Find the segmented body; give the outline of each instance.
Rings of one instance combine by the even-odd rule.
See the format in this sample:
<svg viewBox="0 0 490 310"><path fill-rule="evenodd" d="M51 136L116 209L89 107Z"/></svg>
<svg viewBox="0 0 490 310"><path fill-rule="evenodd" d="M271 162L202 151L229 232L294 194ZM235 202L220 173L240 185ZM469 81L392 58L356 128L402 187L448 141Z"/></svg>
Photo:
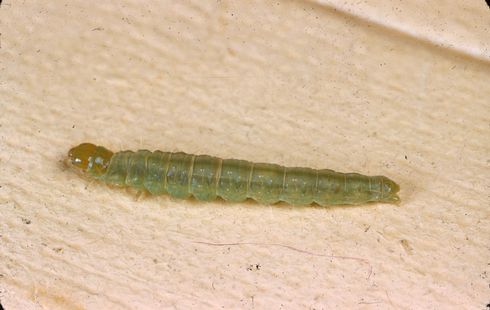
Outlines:
<svg viewBox="0 0 490 310"><path fill-rule="evenodd" d="M204 155L193 155L180 152L173 153L157 151L151 152L146 150L117 152L113 154L105 148L97 147L107 153L106 164L97 166L97 158L95 154L87 160L87 171L95 178L114 185L130 186L139 190L145 190L154 195L167 194L179 198L194 196L197 200L210 201L219 196L228 201L239 202L250 198L264 204L270 204L281 201L296 205L306 205L314 202L320 205L355 204L377 201L394 203L400 200L396 194L398 190L396 183L383 176L367 176L355 173L341 173L326 169L320 170L297 167L286 167L274 164L254 163L245 160L225 159ZM74 147L69 153L75 163L73 153ZM95 164L90 164L91 159Z"/></svg>

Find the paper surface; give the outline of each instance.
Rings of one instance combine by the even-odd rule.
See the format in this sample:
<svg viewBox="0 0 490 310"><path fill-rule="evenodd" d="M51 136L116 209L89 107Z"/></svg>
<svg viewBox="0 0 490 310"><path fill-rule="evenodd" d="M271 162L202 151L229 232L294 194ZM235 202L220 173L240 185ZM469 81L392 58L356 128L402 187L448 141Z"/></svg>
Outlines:
<svg viewBox="0 0 490 310"><path fill-rule="evenodd" d="M484 2L462 1L430 1L423 5L375 1L352 4L329 1L164 1L159 3L74 1L48 3L4 1L0 8L0 299L4 309L192 308L293 309L359 308L364 309L483 309L490 300L490 100L490 13ZM145 196L137 199L133 192L106 186L84 178L62 164L69 148L82 142L94 142L114 150L158 149L281 164L387 176L401 184L401 205L374 204L351 207L294 207L284 204L266 206L251 202L232 204Z"/></svg>

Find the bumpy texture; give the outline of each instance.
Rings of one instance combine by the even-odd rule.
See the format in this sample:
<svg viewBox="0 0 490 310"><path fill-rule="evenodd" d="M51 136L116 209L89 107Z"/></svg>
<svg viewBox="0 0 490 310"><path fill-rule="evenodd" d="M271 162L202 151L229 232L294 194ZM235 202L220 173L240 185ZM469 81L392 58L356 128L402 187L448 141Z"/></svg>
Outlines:
<svg viewBox="0 0 490 310"><path fill-rule="evenodd" d="M71 163L87 172L98 179L111 184L122 186L129 186L141 190L146 190L154 195L165 194L184 199L193 196L198 200L209 201L219 196L228 201L240 202L250 198L264 204L270 204L282 201L295 205L306 205L314 202L321 205L358 204L369 202L384 202L395 203L399 201L397 194L399 187L396 183L384 176L367 176L355 173L340 173L328 169L318 170L300 167L286 167L274 164L258 163L234 159L222 159L205 155L195 155L178 152L173 153L157 151L153 152L146 150L118 152L114 154L103 147L88 143L84 143L71 149L68 154Z"/></svg>
<svg viewBox="0 0 490 310"><path fill-rule="evenodd" d="M6 310L15 309L400 309L484 309L489 302L490 178L490 39L488 8L484 1L332 1L218 1L214 0L160 1L2 1L0 13L0 302ZM157 149L314 168L386 175L401 185L401 207L379 203L354 207L291 207L285 204L266 206L256 203L200 202L150 195L136 201L133 193L81 177L63 165L67 149L83 141L94 141L115 150Z"/></svg>

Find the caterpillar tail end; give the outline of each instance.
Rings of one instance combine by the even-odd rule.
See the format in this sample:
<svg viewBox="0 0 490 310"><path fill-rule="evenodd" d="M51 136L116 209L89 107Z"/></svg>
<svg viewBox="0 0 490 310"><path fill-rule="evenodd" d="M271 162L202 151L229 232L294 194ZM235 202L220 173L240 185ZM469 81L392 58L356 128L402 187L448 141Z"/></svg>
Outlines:
<svg viewBox="0 0 490 310"><path fill-rule="evenodd" d="M400 186L396 183L388 178L384 177L382 185L382 193L381 202L383 202L395 204L399 204L401 201L400 197L398 195L399 189L400 191Z"/></svg>
<svg viewBox="0 0 490 310"><path fill-rule="evenodd" d="M386 199L382 201L385 202L393 204L399 204L401 201L400 197L398 195L394 195L389 198L386 198Z"/></svg>

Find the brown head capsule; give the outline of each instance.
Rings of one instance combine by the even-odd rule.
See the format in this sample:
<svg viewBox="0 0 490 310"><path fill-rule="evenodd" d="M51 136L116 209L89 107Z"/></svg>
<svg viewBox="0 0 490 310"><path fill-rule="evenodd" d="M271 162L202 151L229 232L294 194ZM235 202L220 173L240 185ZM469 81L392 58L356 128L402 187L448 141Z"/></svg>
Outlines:
<svg viewBox="0 0 490 310"><path fill-rule="evenodd" d="M69 160L72 165L90 174L95 177L98 177L104 174L108 166L113 155L113 152L103 147L99 146L89 143L83 143L69 150L68 155Z"/></svg>

